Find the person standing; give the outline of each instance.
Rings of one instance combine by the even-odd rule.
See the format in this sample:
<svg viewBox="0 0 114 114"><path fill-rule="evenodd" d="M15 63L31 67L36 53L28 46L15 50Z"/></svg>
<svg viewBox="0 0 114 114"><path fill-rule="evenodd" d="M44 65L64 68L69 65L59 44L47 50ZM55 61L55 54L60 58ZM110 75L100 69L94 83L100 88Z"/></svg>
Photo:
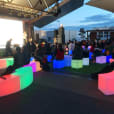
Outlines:
<svg viewBox="0 0 114 114"><path fill-rule="evenodd" d="M5 56L12 56L12 51L11 47L12 37L11 39L7 41L6 46L5 52Z"/></svg>

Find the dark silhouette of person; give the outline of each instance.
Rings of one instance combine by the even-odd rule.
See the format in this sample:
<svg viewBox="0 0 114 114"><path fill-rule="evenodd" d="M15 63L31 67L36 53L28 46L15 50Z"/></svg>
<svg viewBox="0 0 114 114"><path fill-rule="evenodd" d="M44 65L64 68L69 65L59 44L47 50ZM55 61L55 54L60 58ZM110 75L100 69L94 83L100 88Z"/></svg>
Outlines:
<svg viewBox="0 0 114 114"><path fill-rule="evenodd" d="M24 60L23 61L23 65L26 65L30 63L30 60L31 54L29 50L29 46L26 44L25 44L22 49L23 58Z"/></svg>
<svg viewBox="0 0 114 114"><path fill-rule="evenodd" d="M14 58L14 64L13 65L8 67L7 69L6 67L5 73L4 71L1 75L0 73L0 76L3 76L9 74L13 72L18 68L22 67L24 62L23 55L21 51L21 48L20 47L16 47L16 50L15 50L13 58Z"/></svg>
<svg viewBox="0 0 114 114"><path fill-rule="evenodd" d="M36 48L36 46L32 39L33 38L30 38L27 44L28 49L29 47L29 51L31 55L31 56L35 56L34 55Z"/></svg>
<svg viewBox="0 0 114 114"><path fill-rule="evenodd" d="M83 57L83 50L80 43L78 43L77 45L76 43L73 53L73 59L82 59Z"/></svg>
<svg viewBox="0 0 114 114"><path fill-rule="evenodd" d="M5 52L5 56L12 56L12 52L11 45L12 39L11 39L7 41L6 46Z"/></svg>
<svg viewBox="0 0 114 114"><path fill-rule="evenodd" d="M89 53L88 46L86 45L84 50L83 48L83 56L84 58L88 58L89 57Z"/></svg>
<svg viewBox="0 0 114 114"><path fill-rule="evenodd" d="M51 55L52 54L52 50L51 45L49 42L46 47L46 55Z"/></svg>

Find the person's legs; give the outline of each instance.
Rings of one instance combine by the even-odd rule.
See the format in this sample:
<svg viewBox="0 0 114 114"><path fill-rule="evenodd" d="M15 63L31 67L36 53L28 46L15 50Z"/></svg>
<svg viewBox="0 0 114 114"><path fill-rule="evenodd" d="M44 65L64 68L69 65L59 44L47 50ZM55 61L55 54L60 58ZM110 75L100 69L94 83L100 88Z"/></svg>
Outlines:
<svg viewBox="0 0 114 114"><path fill-rule="evenodd" d="M5 70L6 71L1 74L0 75L1 76L2 76L12 73L15 69L15 67L14 66L10 66Z"/></svg>

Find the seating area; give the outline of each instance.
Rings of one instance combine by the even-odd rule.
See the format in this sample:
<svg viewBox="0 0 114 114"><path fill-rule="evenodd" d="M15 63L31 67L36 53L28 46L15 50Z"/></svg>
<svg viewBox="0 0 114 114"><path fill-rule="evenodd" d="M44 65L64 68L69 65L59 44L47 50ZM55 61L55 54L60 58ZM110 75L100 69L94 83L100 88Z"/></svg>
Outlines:
<svg viewBox="0 0 114 114"><path fill-rule="evenodd" d="M89 66L89 58L83 58L83 66Z"/></svg>
<svg viewBox="0 0 114 114"><path fill-rule="evenodd" d="M99 74L98 79L98 89L105 95L114 95L114 71L111 71L113 72L103 74Z"/></svg>
<svg viewBox="0 0 114 114"><path fill-rule="evenodd" d="M15 71L14 73L4 76L6 79L7 80L0 79L0 85L3 85L1 86L0 87L0 97L9 95L20 91L26 88L32 84L33 80L33 72L37 72L43 69L40 66L40 62L33 61L35 60L33 59L32 58L30 64L26 65L16 70ZM72 56L68 55L64 55L64 60L53 60L53 68L56 69L60 69L66 67L70 67L74 69L80 69L84 67L82 66L89 66L90 64L90 60L89 58L85 58L78 60L74 60L73 61ZM110 73L104 74L99 74L98 85L98 89L105 95L110 95L114 94L114 91L113 91L111 86L113 86L113 78L114 72ZM113 57L109 56L99 56L97 57L96 58L96 63L100 64L104 64L108 62L113 62L113 59L109 59ZM4 59L0 59L1 62L0 63L1 68L4 68L9 66L13 64L13 59L11 58L8 58ZM51 60L51 57L48 58L50 58L49 60ZM47 61L49 62L51 61Z"/></svg>
<svg viewBox="0 0 114 114"><path fill-rule="evenodd" d="M11 65L13 65L14 60L12 59L14 58L3 58L5 59L0 59L0 69L6 68L7 67Z"/></svg>
<svg viewBox="0 0 114 114"><path fill-rule="evenodd" d="M65 67L65 61L63 60L53 60L53 68L56 69L60 69Z"/></svg>
<svg viewBox="0 0 114 114"><path fill-rule="evenodd" d="M96 63L101 64L105 64L106 62L106 56L99 56L97 57L96 58Z"/></svg>
<svg viewBox="0 0 114 114"><path fill-rule="evenodd" d="M24 68L17 69L14 73L7 75L3 76L7 79L6 80L0 79L0 97L6 96L20 91L24 89L30 85L31 83L32 85L33 79L33 75L32 68L30 67L22 67Z"/></svg>
<svg viewBox="0 0 114 114"><path fill-rule="evenodd" d="M83 68L83 66L89 66L90 64L90 60L93 58L84 58L80 60L74 60L73 61L72 56L68 55L64 55L64 60L53 60L53 67L54 69L58 69L66 67L71 67L76 69ZM96 63L99 64L104 64L109 63L114 61L112 58L112 56L97 56L96 59Z"/></svg>
<svg viewBox="0 0 114 114"><path fill-rule="evenodd" d="M41 71L43 69L40 66L40 62L32 61L31 60L30 64L26 65L25 66L15 70L15 72L11 74L3 76L6 78L5 80L1 78L0 79L0 97L6 96L20 91L26 88L32 84L33 80L33 72ZM13 59L11 58L7 58L9 59L0 59L1 62L0 63L1 68L5 67L3 68L5 68L13 64Z"/></svg>
<svg viewBox="0 0 114 114"><path fill-rule="evenodd" d="M65 67L71 67L72 56L66 55L64 55Z"/></svg>
<svg viewBox="0 0 114 114"><path fill-rule="evenodd" d="M72 60L72 68L77 69L79 69L83 67L83 60Z"/></svg>

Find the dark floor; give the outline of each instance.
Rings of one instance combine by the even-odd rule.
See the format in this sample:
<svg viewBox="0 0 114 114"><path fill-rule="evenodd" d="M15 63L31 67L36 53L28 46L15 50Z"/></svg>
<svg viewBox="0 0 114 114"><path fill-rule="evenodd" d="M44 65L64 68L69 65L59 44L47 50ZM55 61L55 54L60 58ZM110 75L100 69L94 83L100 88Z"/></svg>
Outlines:
<svg viewBox="0 0 114 114"><path fill-rule="evenodd" d="M52 73L40 72L39 73L35 73L34 77L34 81L32 85L24 90L20 92L6 97L0 98L0 114L48 114L114 114L114 96L105 96L100 92L97 89L97 82L95 81L91 81L84 78L72 78L72 75L56 73Z"/></svg>

